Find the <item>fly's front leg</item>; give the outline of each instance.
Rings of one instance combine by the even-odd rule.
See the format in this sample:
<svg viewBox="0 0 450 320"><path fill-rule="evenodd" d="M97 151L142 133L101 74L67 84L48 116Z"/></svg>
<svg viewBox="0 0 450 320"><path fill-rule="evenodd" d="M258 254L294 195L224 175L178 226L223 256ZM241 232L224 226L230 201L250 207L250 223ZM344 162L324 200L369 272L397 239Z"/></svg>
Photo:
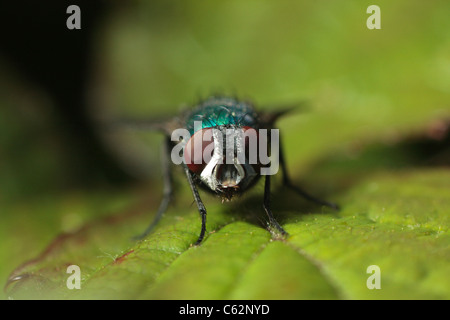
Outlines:
<svg viewBox="0 0 450 320"><path fill-rule="evenodd" d="M269 218L269 221L272 227L274 227L283 235L287 235L287 233L279 224L274 217L270 207L270 175L266 175L265 178L265 183L264 196L263 207L265 211Z"/></svg>
<svg viewBox="0 0 450 320"><path fill-rule="evenodd" d="M170 203L173 198L172 176L170 168L170 159L171 141L170 136L167 136L164 141L161 156L162 167L164 188L163 191L163 197L157 212L154 219L144 232L140 235L134 238L136 240L140 240L146 237L150 233L151 233L160 220L167 209Z"/></svg>
<svg viewBox="0 0 450 320"><path fill-rule="evenodd" d="M194 199L197 205L201 218L202 222L200 234L197 241L196 241L195 245L200 245L205 235L206 229L206 216L207 212L205 207L201 199L192 177L192 175L187 167L185 165L185 172L191 189L193 194Z"/></svg>

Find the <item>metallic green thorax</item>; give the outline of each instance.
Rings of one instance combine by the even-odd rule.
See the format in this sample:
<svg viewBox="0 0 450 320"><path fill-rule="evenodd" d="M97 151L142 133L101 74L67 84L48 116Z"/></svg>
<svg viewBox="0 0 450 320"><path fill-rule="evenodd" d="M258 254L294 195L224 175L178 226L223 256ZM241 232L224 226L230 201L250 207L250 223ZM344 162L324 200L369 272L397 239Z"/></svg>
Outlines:
<svg viewBox="0 0 450 320"><path fill-rule="evenodd" d="M244 102L237 101L236 99L230 98L218 98L214 97L203 102L192 112L188 116L186 120L186 127L191 135L195 133L194 127L194 121L201 121L203 125L199 128L195 128L196 129L200 129L225 125L247 126L258 129L258 117L252 106Z"/></svg>

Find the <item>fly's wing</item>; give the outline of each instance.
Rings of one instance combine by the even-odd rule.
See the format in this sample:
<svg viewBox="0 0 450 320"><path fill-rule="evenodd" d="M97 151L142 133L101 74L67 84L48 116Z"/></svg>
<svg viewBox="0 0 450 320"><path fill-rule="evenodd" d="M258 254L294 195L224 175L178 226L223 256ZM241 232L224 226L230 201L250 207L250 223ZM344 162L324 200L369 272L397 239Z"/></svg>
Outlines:
<svg viewBox="0 0 450 320"><path fill-rule="evenodd" d="M141 131L157 131L170 136L175 129L183 127L180 119L175 117L175 118L146 119L128 118L123 118L111 120L106 120L101 121L101 130L106 131L118 131L122 130Z"/></svg>
<svg viewBox="0 0 450 320"><path fill-rule="evenodd" d="M179 118L155 118L151 119L127 118L123 118L103 119L97 122L97 130L98 134L109 149L112 156L116 157L128 173L138 179L146 180L155 177L159 178L161 149L159 144L163 143L161 139L161 134L154 133L161 133L167 137L170 137L175 129L182 128L182 123Z"/></svg>
<svg viewBox="0 0 450 320"><path fill-rule="evenodd" d="M275 122L280 118L285 115L292 112L302 111L306 111L308 109L308 105L306 101L301 101L301 102L283 105L275 106L268 108L264 108L265 111L259 111L260 122L264 128L272 128L275 126ZM272 109L274 111L268 111Z"/></svg>

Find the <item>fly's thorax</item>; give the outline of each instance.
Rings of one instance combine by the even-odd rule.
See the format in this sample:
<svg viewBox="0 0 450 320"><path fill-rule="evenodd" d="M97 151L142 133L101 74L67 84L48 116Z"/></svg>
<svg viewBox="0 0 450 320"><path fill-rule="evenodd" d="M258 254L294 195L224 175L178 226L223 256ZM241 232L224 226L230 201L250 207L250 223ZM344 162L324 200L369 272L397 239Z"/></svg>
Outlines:
<svg viewBox="0 0 450 320"><path fill-rule="evenodd" d="M192 136L195 132L199 129L195 127L195 122L201 121L202 128L215 127L224 125L247 126L255 128L259 128L259 118L258 114L250 103L236 100L236 99L229 97L211 97L201 103L185 117L185 126Z"/></svg>

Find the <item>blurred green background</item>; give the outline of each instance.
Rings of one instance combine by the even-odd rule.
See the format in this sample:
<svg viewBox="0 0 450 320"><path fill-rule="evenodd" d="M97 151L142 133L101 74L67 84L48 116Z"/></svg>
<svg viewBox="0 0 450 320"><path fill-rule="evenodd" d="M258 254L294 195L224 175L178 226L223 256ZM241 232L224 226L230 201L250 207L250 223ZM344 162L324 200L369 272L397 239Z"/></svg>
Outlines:
<svg viewBox="0 0 450 320"><path fill-rule="evenodd" d="M156 209L162 190L159 165L159 144L161 137L155 134L129 131L103 132L97 122L124 116L151 119L178 114L184 108L213 93L231 94L250 99L261 109L275 109L280 105L307 100L310 110L298 112L280 121L290 172L314 191L365 212L364 203L353 204L348 191L371 172L380 172L385 175L407 168L412 172L435 168L431 180L450 195L448 126L450 115L450 2L445 0L428 3L421 1L280 1L258 0L206 1L143 1L49 1L44 5L30 1L1 3L0 101L0 287L4 286L8 276L22 262L35 257L59 234L78 230L87 223L126 210L141 201L148 201L147 208L128 232L135 232L149 221L149 213ZM78 4L81 9L81 30L68 30L66 9L69 4ZM377 4L381 9L381 30L369 30L366 25L368 5ZM448 237L448 210L439 213L438 223ZM449 260L448 238L440 246L445 249L438 260ZM184 197L177 203L190 203L189 192L179 188ZM440 208L447 209L448 197L439 194ZM396 197L395 178L390 196ZM111 251L117 253L124 248L112 246Z"/></svg>

